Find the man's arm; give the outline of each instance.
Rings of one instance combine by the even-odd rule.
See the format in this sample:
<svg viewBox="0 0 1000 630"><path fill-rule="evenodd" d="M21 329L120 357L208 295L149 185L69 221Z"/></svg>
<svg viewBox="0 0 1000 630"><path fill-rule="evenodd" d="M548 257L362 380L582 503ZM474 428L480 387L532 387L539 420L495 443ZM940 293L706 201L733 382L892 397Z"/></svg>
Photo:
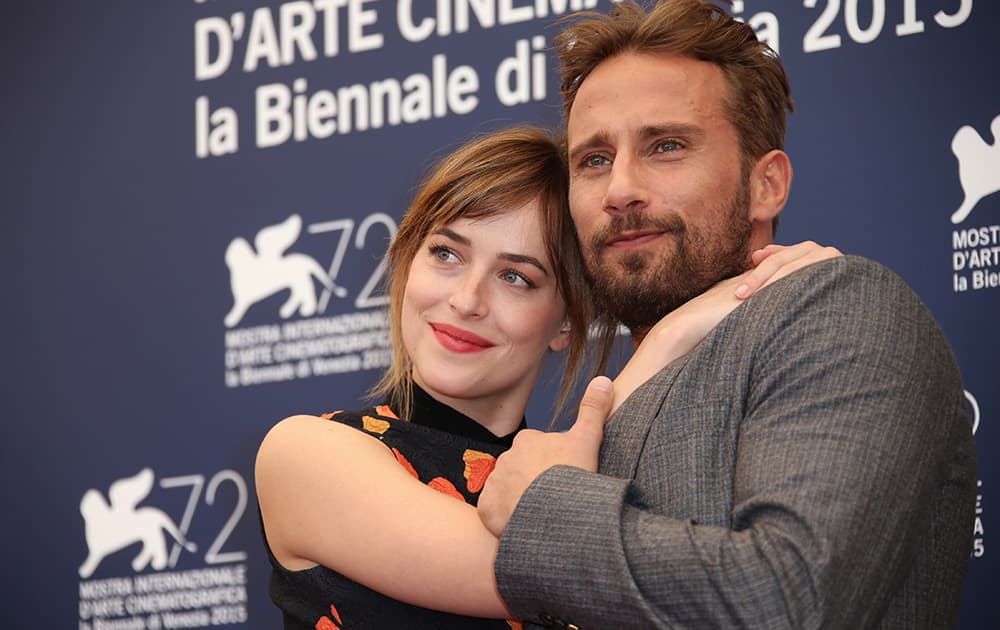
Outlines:
<svg viewBox="0 0 1000 630"><path fill-rule="evenodd" d="M590 382L580 402L578 415L574 424L569 430L561 433L524 429L516 435L511 449L501 454L480 495L478 504L483 508L478 512L482 522L490 532L499 538L521 496L530 483L552 465L565 464L582 471L597 472L598 454L603 436L603 427L611 411L615 396L612 383L606 376L598 376Z"/></svg>
<svg viewBox="0 0 1000 630"><path fill-rule="evenodd" d="M571 465L593 472L597 470L597 457L602 438L602 430L609 413L614 411L641 385L670 363L687 354L716 326L738 306L757 291L811 264L842 255L840 251L830 246L822 247L810 240L789 246L769 245L752 253L753 268L737 276L721 281L702 294L665 316L645 334L644 339L613 383L612 399L607 399L608 380L602 377L592 381L580 403L580 412L572 429L564 434L523 431L517 436L514 447L499 459L479 501L479 512L484 524L499 538L521 496L530 484L541 472L554 465Z"/></svg>
<svg viewBox="0 0 1000 630"><path fill-rule="evenodd" d="M900 280L883 268L859 259L840 259L805 271L759 295L736 321L753 337L740 347L745 360L732 369L746 369L736 458L730 527L703 525L686 515L664 516L647 507L657 490L570 467L554 467L538 477L523 496L503 536L495 567L500 592L515 615L530 619L563 620L583 628L718 627L861 627L877 622L910 569L918 547L927 541L933 511L952 510L955 522L966 525L972 480L967 466L954 468L961 479L947 479L952 453L970 442L957 369L950 349L926 309ZM946 482L956 484L954 501L934 505L932 501ZM953 556L961 558L967 541L958 539Z"/></svg>

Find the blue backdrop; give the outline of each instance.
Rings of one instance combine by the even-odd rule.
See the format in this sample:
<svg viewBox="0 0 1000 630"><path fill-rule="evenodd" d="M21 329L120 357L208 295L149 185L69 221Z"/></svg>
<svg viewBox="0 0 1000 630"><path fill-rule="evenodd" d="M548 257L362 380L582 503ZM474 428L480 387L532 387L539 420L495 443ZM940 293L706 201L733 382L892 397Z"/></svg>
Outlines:
<svg viewBox="0 0 1000 630"><path fill-rule="evenodd" d="M277 627L279 617L266 595L268 568L261 543L251 476L256 447L271 424L289 414L354 406L388 359L380 260L416 185L433 160L472 134L527 120L554 128L561 123L551 44L558 16L577 8L610 6L609 0L381 1L106 0L100 3L25 3L7 10L3 28L3 269L3 415L11 425L0 466L10 577L0 591L7 627L88 628ZM980 455L980 499L961 628L998 627L997 607L989 600L1000 566L985 533L1000 476L992 454L999 450L1000 389L992 362L1000 353L995 321L1000 299L1000 105L997 39L1000 4L985 0L748 0L733 7L785 58L797 105L788 134L796 181L777 239L785 244L809 238L878 260L900 273L929 305L949 337L962 367ZM546 386L532 400L532 424L546 424L553 387Z"/></svg>

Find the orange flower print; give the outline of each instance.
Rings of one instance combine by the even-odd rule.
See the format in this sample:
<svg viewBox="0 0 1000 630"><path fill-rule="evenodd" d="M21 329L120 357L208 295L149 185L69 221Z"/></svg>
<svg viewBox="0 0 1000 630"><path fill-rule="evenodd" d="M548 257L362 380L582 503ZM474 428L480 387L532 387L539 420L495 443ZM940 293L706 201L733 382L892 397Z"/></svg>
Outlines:
<svg viewBox="0 0 1000 630"><path fill-rule="evenodd" d="M411 474L419 480L419 477L415 469L412 465L400 451L393 446L392 450L398 462Z"/></svg>
<svg viewBox="0 0 1000 630"><path fill-rule="evenodd" d="M336 414L342 413L342 410L335 410L337 411L333 411L321 414L320 418L321 417L328 420L332 419Z"/></svg>
<svg viewBox="0 0 1000 630"><path fill-rule="evenodd" d="M470 449L467 449L463 454L463 460L465 463L464 476L467 481L467 487L469 492L476 493L482 489L489 474L494 470L496 462L495 457L487 453Z"/></svg>
<svg viewBox="0 0 1000 630"><path fill-rule="evenodd" d="M340 630L343 623L335 606L332 603L330 607L332 616L337 621L334 621L324 615L318 620L315 626L316 630Z"/></svg>
<svg viewBox="0 0 1000 630"><path fill-rule="evenodd" d="M365 415L362 419L364 429L372 433L376 433L380 435L384 434L390 427L390 423L388 421Z"/></svg>
<svg viewBox="0 0 1000 630"><path fill-rule="evenodd" d="M451 482L442 477L436 477L426 484L433 489L455 498L461 501L466 502L463 496Z"/></svg>
<svg viewBox="0 0 1000 630"><path fill-rule="evenodd" d="M390 418L394 419L398 419L398 417L391 409L388 405L380 405L375 408L376 413L381 416Z"/></svg>

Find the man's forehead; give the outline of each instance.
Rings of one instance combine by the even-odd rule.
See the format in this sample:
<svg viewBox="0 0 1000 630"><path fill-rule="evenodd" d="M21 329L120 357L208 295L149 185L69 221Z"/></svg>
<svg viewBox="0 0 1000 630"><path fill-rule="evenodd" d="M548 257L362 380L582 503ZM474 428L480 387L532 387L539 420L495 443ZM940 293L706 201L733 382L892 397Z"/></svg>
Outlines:
<svg viewBox="0 0 1000 630"><path fill-rule="evenodd" d="M607 140L627 130L630 135L646 136L668 131L689 133L713 119L725 119L725 97L727 86L721 69L710 63L682 56L625 53L604 61L583 81L568 115L566 130L569 149L584 143L590 144L599 139Z"/></svg>

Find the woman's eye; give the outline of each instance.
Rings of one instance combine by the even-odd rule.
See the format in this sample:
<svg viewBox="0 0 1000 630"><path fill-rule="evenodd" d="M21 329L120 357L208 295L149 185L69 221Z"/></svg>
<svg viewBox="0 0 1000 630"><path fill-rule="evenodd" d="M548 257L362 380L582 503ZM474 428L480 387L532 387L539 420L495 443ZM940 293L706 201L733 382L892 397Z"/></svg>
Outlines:
<svg viewBox="0 0 1000 630"><path fill-rule="evenodd" d="M440 246L433 246L431 249L431 253L434 258L441 262L453 262L458 260L457 255L451 250L446 247Z"/></svg>
<svg viewBox="0 0 1000 630"><path fill-rule="evenodd" d="M507 270L500 275L504 282L517 286L533 287L534 286L524 275L512 270Z"/></svg>

